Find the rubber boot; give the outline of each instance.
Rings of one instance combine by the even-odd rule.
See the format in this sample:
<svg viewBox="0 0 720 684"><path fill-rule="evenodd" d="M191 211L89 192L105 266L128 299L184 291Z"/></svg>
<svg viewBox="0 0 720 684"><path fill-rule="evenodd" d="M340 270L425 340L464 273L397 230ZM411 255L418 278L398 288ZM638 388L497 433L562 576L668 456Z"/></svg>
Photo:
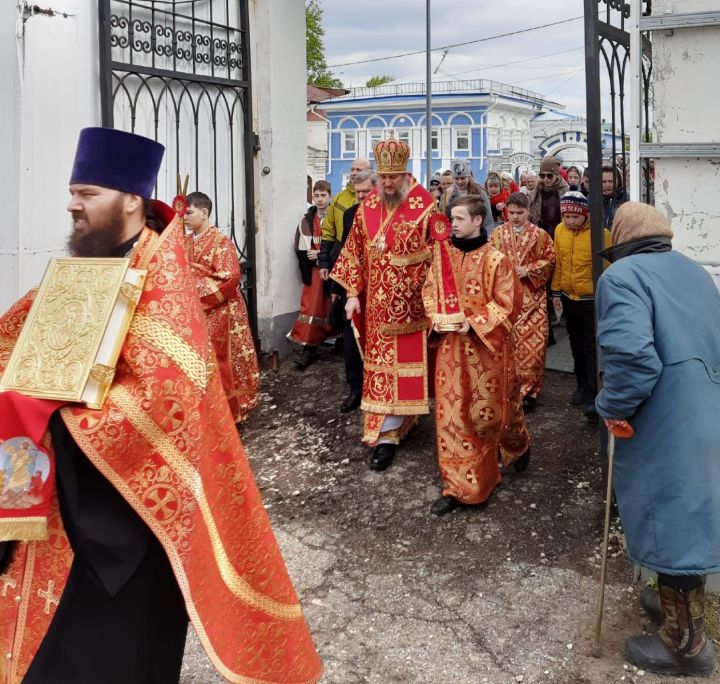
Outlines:
<svg viewBox="0 0 720 684"><path fill-rule="evenodd" d="M659 592L664 624L656 634L630 637L625 644L625 655L630 662L640 668L665 676L709 676L715 671L717 664L714 649L710 640L705 637L704 620L705 591L703 582L700 586L691 590L680 590L660 583Z"/></svg>

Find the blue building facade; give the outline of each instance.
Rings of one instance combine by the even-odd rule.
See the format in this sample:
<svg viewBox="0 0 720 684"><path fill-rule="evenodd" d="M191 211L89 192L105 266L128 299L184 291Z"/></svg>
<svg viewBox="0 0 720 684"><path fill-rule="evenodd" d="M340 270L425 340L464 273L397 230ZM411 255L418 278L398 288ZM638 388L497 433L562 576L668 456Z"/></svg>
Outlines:
<svg viewBox="0 0 720 684"><path fill-rule="evenodd" d="M489 170L504 168L514 171L532 167L537 152L533 149L532 119L545 111L562 107L536 93L493 81L480 80L433 83L432 132L430 146L433 172L450 168L450 161L455 158L467 159L476 179L483 182ZM353 89L348 95L323 102L323 110L328 122L328 165L326 176L336 192L346 183L352 161L358 157L367 157L374 161L372 152L374 143L391 136L407 141L411 151L409 169L420 182L426 184L427 135L425 89L424 82Z"/></svg>

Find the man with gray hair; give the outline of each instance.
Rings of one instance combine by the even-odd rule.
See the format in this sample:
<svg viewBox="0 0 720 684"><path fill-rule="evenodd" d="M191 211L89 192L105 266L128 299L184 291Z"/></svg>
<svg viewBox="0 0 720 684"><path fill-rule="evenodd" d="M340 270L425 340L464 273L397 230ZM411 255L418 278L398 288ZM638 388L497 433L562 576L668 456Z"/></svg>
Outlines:
<svg viewBox="0 0 720 684"><path fill-rule="evenodd" d="M331 281L330 289L332 301L331 319L334 326L343 328L343 351L347 382L350 388L349 394L340 405L340 412L347 413L355 410L360 406L362 397L363 363L355 338L351 323L344 314L344 308L346 301L346 290L335 281ZM366 196L378 186L378 177L372 170L365 170L357 173L354 184L357 203L343 213L343 229L342 238L333 244L330 256L330 268L332 268L351 231L355 216L360 205ZM339 312L336 317L333 312Z"/></svg>
<svg viewBox="0 0 720 684"><path fill-rule="evenodd" d="M329 250L334 242L341 240L343 236L343 213L358 202L355 190L355 181L358 173L371 170L371 164L368 158L357 158L352 162L348 182L345 188L333 197L322 224L321 250L318 256L318 266L322 280L327 280L330 267L328 256ZM329 243L325 248L324 254L322 246L325 243Z"/></svg>
<svg viewBox="0 0 720 684"><path fill-rule="evenodd" d="M440 200L440 209L450 218L450 212L453 202L460 197L468 195L477 195L481 197L486 209L486 214L483 220L482 226L485 230L488 236L494 226L490 202L486 192L482 187L472 176L469 160L463 159L454 159L451 163L451 168L454 180L454 184L447 189Z"/></svg>

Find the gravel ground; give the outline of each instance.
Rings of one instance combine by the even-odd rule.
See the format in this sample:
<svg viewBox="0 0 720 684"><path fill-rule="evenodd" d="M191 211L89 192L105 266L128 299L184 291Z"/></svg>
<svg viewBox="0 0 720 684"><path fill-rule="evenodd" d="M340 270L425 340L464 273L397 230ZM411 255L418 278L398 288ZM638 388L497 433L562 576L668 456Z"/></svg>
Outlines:
<svg viewBox="0 0 720 684"><path fill-rule="evenodd" d="M459 510L441 519L429 514L429 506L439 493L432 415L424 418L402 446L391 468L381 473L370 472L365 464L367 449L360 444L361 413L344 416L337 409L346 391L342 359L325 352L314 366L300 373L290 359L263 374L260 406L242 428L242 438L325 667L323 682L336 684L367 683L546 683L566 684L624 682L659 684L665 680L626 665L621 654L625 637L651 627L641 613L637 599L641 586L624 556L618 520L614 521L601 658L590 656L600 563L604 492L596 428L588 425L581 413L567 402L575 385L570 375L548 372L540 406L527 418L533 442L531 466L525 474L509 473L484 510ZM224 682L209 665L191 629L181 682L209 684ZM720 681L714 680L675 679L687 682Z"/></svg>

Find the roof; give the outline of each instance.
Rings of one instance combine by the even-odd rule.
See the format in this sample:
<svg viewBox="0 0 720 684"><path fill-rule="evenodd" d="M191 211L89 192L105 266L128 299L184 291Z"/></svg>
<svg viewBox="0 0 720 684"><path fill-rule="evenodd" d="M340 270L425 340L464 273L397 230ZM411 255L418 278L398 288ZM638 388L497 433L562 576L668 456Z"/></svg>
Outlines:
<svg viewBox="0 0 720 684"><path fill-rule="evenodd" d="M568 120L574 119L578 118L577 115L570 114L565 112L559 112L554 110L550 110L539 114L531 119L534 121L545 121Z"/></svg>
<svg viewBox="0 0 720 684"><path fill-rule="evenodd" d="M321 88L307 83L307 104L322 102L326 100L348 94L350 91L343 88Z"/></svg>

